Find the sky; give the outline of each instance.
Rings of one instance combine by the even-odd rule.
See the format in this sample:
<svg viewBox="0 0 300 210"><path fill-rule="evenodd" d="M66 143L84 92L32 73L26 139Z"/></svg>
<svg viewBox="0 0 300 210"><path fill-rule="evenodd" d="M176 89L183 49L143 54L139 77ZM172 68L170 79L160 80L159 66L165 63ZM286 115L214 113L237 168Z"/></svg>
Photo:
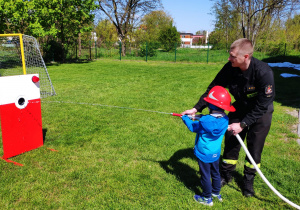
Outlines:
<svg viewBox="0 0 300 210"><path fill-rule="evenodd" d="M211 32L214 28L214 16L210 14L213 3L211 0L161 0L164 8L164 11L172 17L174 21L178 31L181 32L191 33L195 34L195 32L201 30L205 30Z"/></svg>

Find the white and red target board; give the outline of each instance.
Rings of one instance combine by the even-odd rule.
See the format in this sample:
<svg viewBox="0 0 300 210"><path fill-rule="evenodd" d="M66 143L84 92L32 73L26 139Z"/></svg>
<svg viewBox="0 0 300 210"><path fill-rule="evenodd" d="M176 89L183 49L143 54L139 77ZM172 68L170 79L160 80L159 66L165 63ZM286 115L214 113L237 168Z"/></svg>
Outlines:
<svg viewBox="0 0 300 210"><path fill-rule="evenodd" d="M27 75L23 75L0 77L0 110L1 124L3 148L3 160L37 148L43 145L43 135L41 111L40 89L39 78L39 74L29 74Z"/></svg>

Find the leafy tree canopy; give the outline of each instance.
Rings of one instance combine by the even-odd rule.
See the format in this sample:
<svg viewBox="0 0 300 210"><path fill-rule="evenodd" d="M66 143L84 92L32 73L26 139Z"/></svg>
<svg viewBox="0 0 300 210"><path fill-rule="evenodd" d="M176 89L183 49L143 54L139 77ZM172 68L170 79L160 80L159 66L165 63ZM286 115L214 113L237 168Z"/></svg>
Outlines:
<svg viewBox="0 0 300 210"><path fill-rule="evenodd" d="M137 35L136 39L137 39L142 42L157 42L159 38L159 34L162 29L169 27L169 25L173 23L173 18L165 13L164 11L160 10L156 11L153 11L142 18L141 23L137 30L139 30L139 34L138 32Z"/></svg>
<svg viewBox="0 0 300 210"><path fill-rule="evenodd" d="M140 18L137 17L142 17L146 14L156 9L160 4L160 0L103 0L97 0L98 10L100 15L107 17L114 25L118 34L119 38L122 43L122 55L124 56L126 51L124 43L127 41L128 37L133 31L134 26L135 22Z"/></svg>
<svg viewBox="0 0 300 210"><path fill-rule="evenodd" d="M286 32L287 40L289 43L293 43L297 49L300 47L300 14L297 15L296 14L293 18L289 18L286 23L285 25L286 27Z"/></svg>
<svg viewBox="0 0 300 210"><path fill-rule="evenodd" d="M109 44L113 43L118 41L118 35L115 27L111 21L107 19L103 19L105 20L100 21L96 27L95 30L100 44L104 43Z"/></svg>
<svg viewBox="0 0 300 210"><path fill-rule="evenodd" d="M181 42L180 37L180 33L178 32L176 27L171 24L169 26L161 30L159 36L159 40L161 43L161 45L165 51L170 51L176 48L175 47L175 46L179 46Z"/></svg>

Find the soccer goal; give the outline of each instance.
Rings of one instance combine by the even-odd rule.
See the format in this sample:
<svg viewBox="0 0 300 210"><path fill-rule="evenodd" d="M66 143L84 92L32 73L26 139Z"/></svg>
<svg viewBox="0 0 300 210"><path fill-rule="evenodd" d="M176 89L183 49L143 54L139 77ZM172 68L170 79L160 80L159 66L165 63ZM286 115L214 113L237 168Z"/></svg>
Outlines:
<svg viewBox="0 0 300 210"><path fill-rule="evenodd" d="M55 95L55 91L50 78L45 64L40 52L39 47L37 41L34 37L26 35L20 34L0 34L0 76L9 76L27 74L39 74L40 88L40 92L41 98L46 98L44 97Z"/></svg>

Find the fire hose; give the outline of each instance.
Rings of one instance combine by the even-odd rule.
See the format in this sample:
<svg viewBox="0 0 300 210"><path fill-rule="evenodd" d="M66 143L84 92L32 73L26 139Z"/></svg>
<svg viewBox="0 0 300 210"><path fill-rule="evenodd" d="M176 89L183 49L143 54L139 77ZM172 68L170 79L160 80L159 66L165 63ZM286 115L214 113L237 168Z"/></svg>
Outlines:
<svg viewBox="0 0 300 210"><path fill-rule="evenodd" d="M299 206L294 203L290 201L278 192L270 183L263 174L253 159L247 148L243 142L243 141L239 135L240 134L236 134L236 137L239 142L243 148L245 152L251 163L254 167L260 176L263 180L274 193L284 201L295 208L300 210L300 206ZM171 113L172 116L176 116L180 117L183 115L175 113ZM195 119L194 117L189 115L189 118L194 119Z"/></svg>

